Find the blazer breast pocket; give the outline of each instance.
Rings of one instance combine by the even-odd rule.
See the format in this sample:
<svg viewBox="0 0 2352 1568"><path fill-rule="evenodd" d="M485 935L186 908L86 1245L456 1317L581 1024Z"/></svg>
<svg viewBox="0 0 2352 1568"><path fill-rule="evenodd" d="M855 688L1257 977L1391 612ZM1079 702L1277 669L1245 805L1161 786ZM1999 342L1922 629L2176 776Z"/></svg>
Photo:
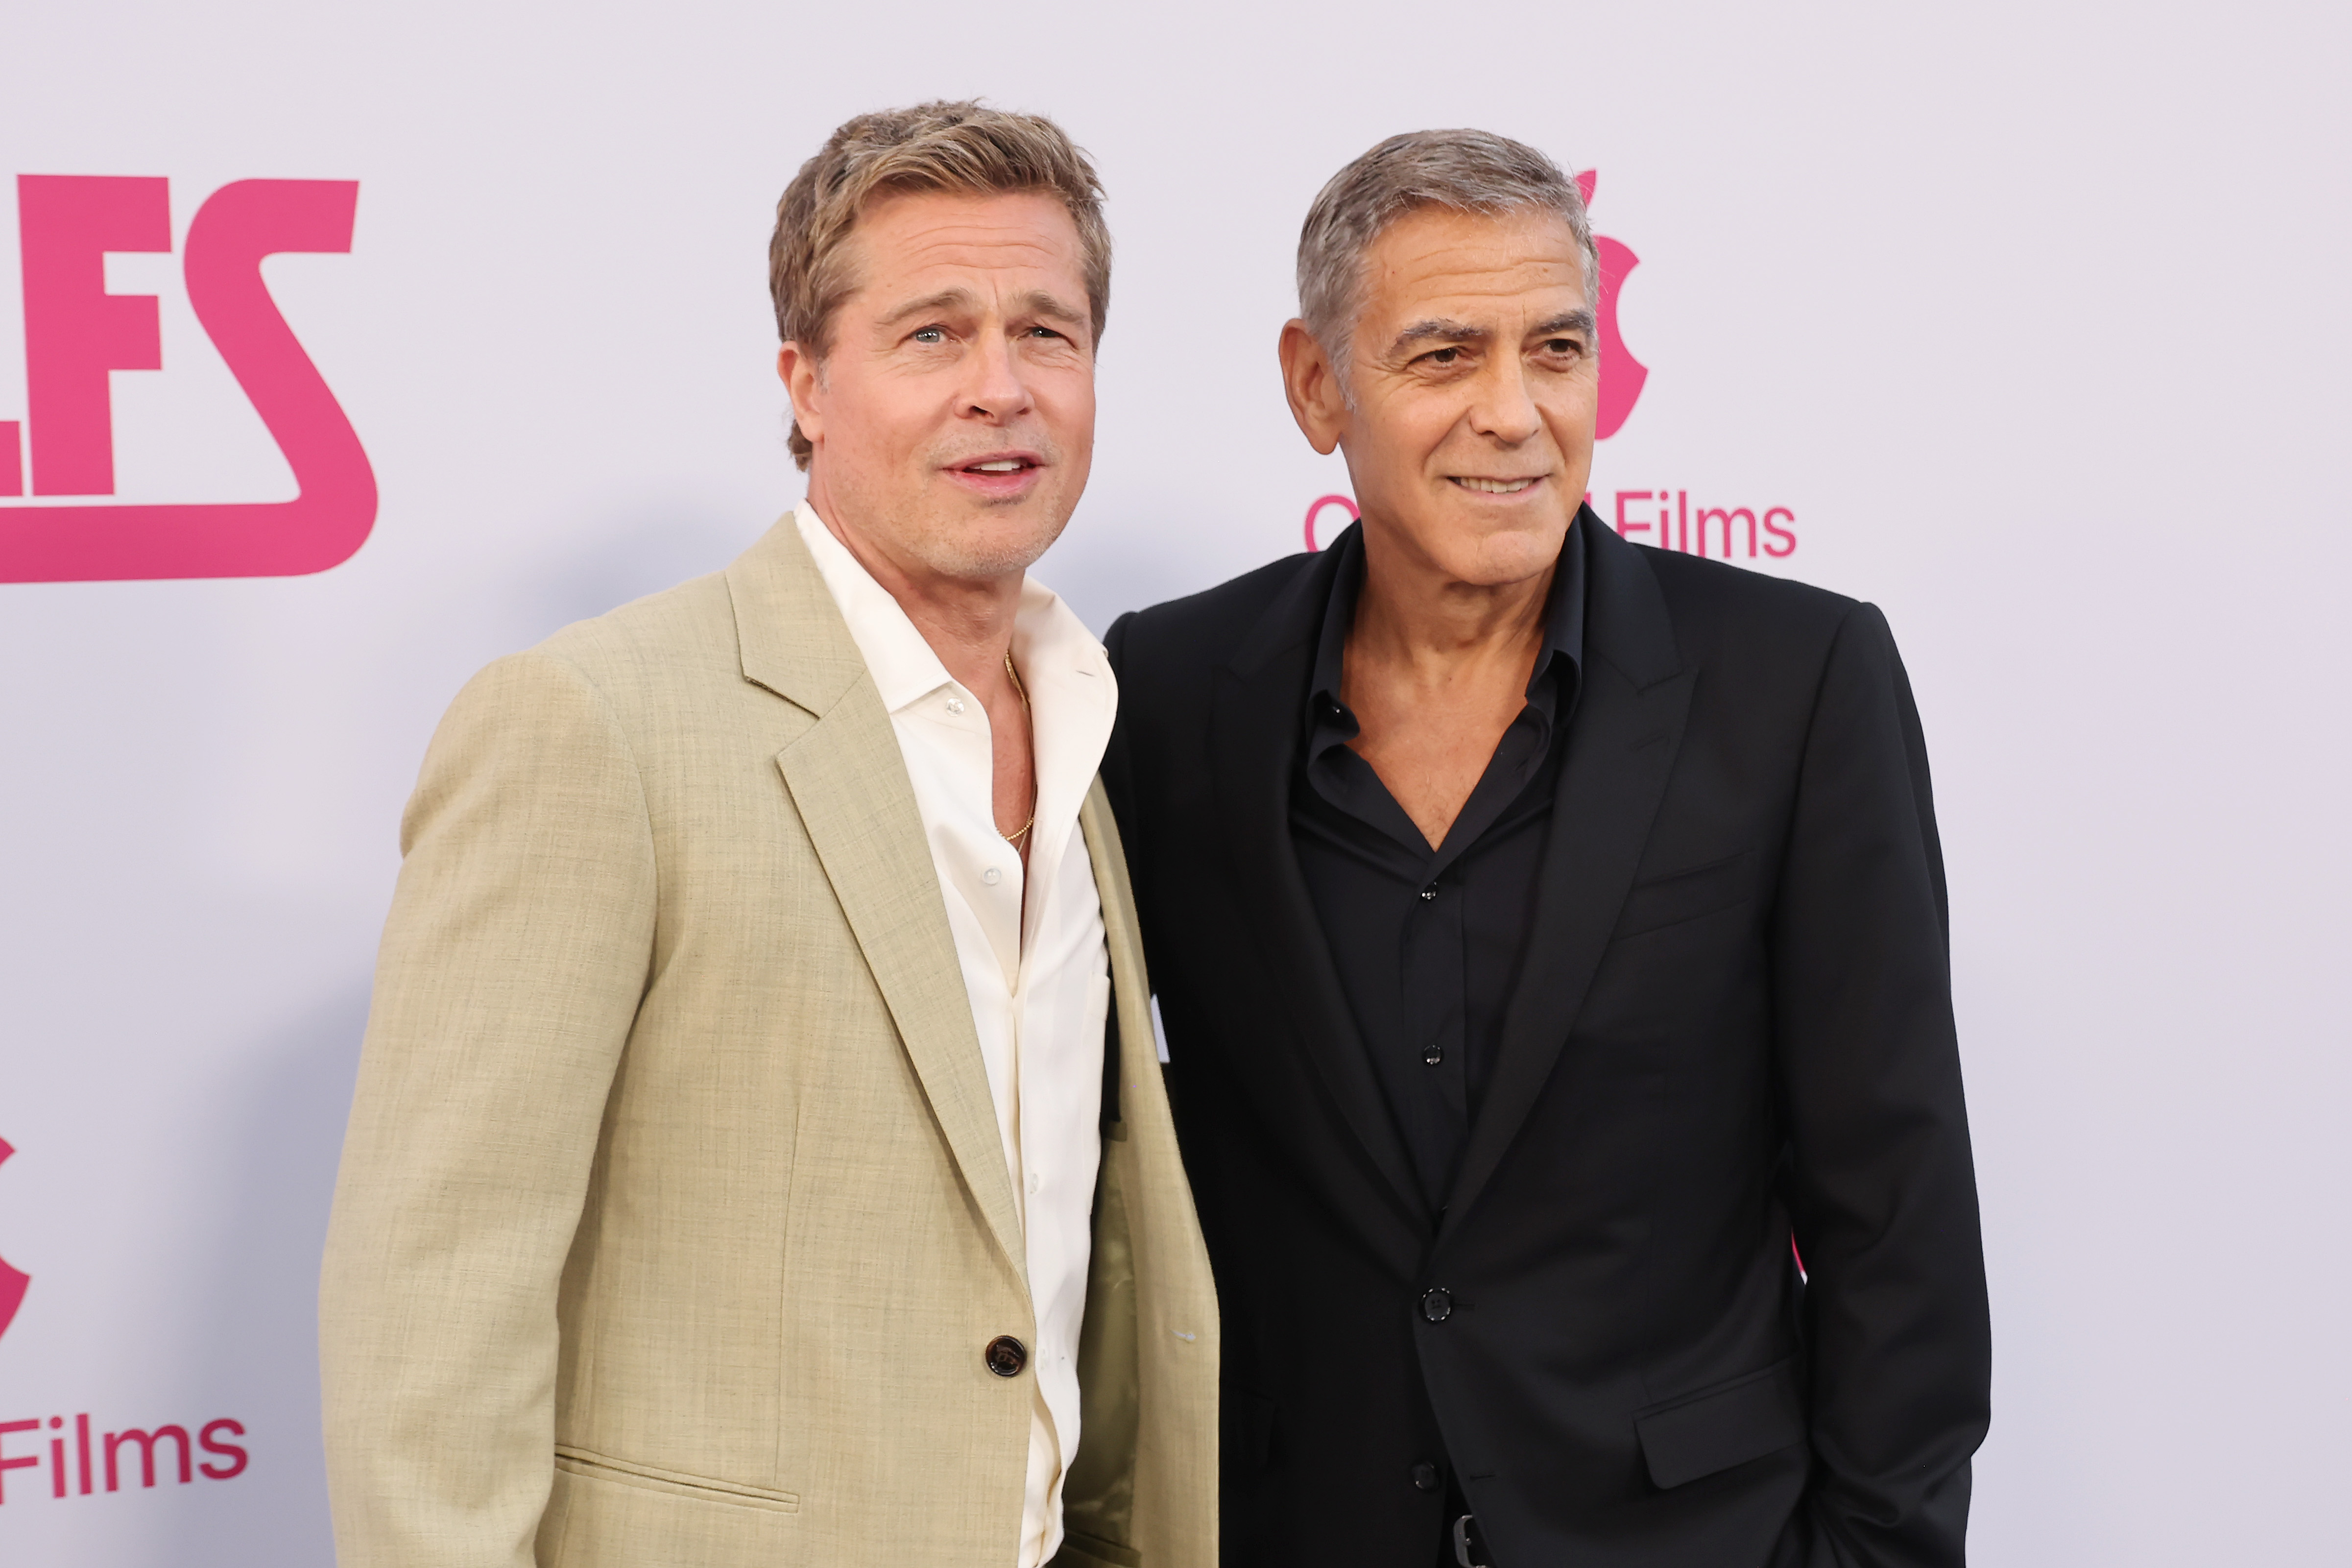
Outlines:
<svg viewBox="0 0 2352 1568"><path fill-rule="evenodd" d="M1756 852L1748 851L1635 883L1629 892L1612 936L1612 941L1675 925L1745 903L1755 895Z"/></svg>

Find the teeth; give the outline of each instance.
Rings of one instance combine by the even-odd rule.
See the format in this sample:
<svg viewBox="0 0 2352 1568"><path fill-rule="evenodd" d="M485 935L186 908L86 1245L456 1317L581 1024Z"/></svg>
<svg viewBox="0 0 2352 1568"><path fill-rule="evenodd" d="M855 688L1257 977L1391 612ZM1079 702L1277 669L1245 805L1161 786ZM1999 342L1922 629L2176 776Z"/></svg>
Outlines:
<svg viewBox="0 0 2352 1568"><path fill-rule="evenodd" d="M1454 482L1471 489L1484 493L1499 494L1517 493L1536 482L1531 479L1502 480L1456 476Z"/></svg>
<svg viewBox="0 0 2352 1568"><path fill-rule="evenodd" d="M1006 473L1016 471L1024 466L1020 460L1007 459L971 465L971 470L976 472Z"/></svg>

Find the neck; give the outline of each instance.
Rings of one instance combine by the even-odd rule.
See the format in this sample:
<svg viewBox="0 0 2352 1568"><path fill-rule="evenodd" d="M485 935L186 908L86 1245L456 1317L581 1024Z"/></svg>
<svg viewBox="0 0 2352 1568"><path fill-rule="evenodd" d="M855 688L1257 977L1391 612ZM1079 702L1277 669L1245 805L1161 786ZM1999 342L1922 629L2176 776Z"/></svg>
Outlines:
<svg viewBox="0 0 2352 1568"><path fill-rule="evenodd" d="M1498 584L1472 584L1455 578L1367 527L1364 534L1365 576L1348 644L1349 654L1367 657L1392 668L1408 669L1430 684L1443 686L1465 670L1497 659L1530 663L1544 637L1544 610L1557 563L1549 563L1532 577Z"/></svg>
<svg viewBox="0 0 2352 1568"><path fill-rule="evenodd" d="M809 501L825 527L896 601L955 680L986 702L1012 687L1005 669L1025 574L1014 572L975 578L950 576L898 558L818 495L813 484Z"/></svg>

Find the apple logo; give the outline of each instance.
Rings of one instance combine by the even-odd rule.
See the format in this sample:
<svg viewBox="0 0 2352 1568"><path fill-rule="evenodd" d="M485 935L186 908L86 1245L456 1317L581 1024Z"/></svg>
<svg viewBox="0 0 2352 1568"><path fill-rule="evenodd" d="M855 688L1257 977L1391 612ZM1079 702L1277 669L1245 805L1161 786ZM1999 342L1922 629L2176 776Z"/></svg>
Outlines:
<svg viewBox="0 0 2352 1568"><path fill-rule="evenodd" d="M29 1282L29 1277L9 1266L5 1260L0 1260L0 1335L5 1335L21 1303ZM0 1163L4 1163L16 1151L4 1140L0 1140Z"/></svg>
<svg viewBox="0 0 2352 1568"><path fill-rule="evenodd" d="M1639 398L1648 370L1627 351L1618 326L1618 294L1625 279L1640 259L1630 248L1614 239L1595 236L1601 275L1601 297L1596 311L1601 359L1596 438L1606 439L1621 429ZM1598 171L1587 169L1575 177L1588 208L1594 196Z"/></svg>

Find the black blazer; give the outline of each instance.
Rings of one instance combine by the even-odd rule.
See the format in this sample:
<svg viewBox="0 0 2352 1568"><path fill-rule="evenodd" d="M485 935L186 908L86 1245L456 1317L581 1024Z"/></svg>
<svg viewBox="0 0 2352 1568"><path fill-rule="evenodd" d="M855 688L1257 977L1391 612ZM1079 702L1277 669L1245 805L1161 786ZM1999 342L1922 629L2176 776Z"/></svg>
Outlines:
<svg viewBox="0 0 2352 1568"><path fill-rule="evenodd" d="M1121 710L1103 773L1123 832L1170 1047L1177 1123L1219 1285L1224 1328L1223 1563L1429 1568L1445 1500L1424 1465L1447 1456L1499 1567L1960 1564L1972 1455L1987 1430L1990 1341L1976 1197L1948 990L1946 896L1920 726L1886 624L1874 607L1806 586L1624 542L1590 512L1586 661L1520 984L1449 1203L1430 1213L1355 1029L1294 854L1286 816L1317 626L1337 552L1286 559L1206 593L1123 617L1108 634Z"/></svg>

